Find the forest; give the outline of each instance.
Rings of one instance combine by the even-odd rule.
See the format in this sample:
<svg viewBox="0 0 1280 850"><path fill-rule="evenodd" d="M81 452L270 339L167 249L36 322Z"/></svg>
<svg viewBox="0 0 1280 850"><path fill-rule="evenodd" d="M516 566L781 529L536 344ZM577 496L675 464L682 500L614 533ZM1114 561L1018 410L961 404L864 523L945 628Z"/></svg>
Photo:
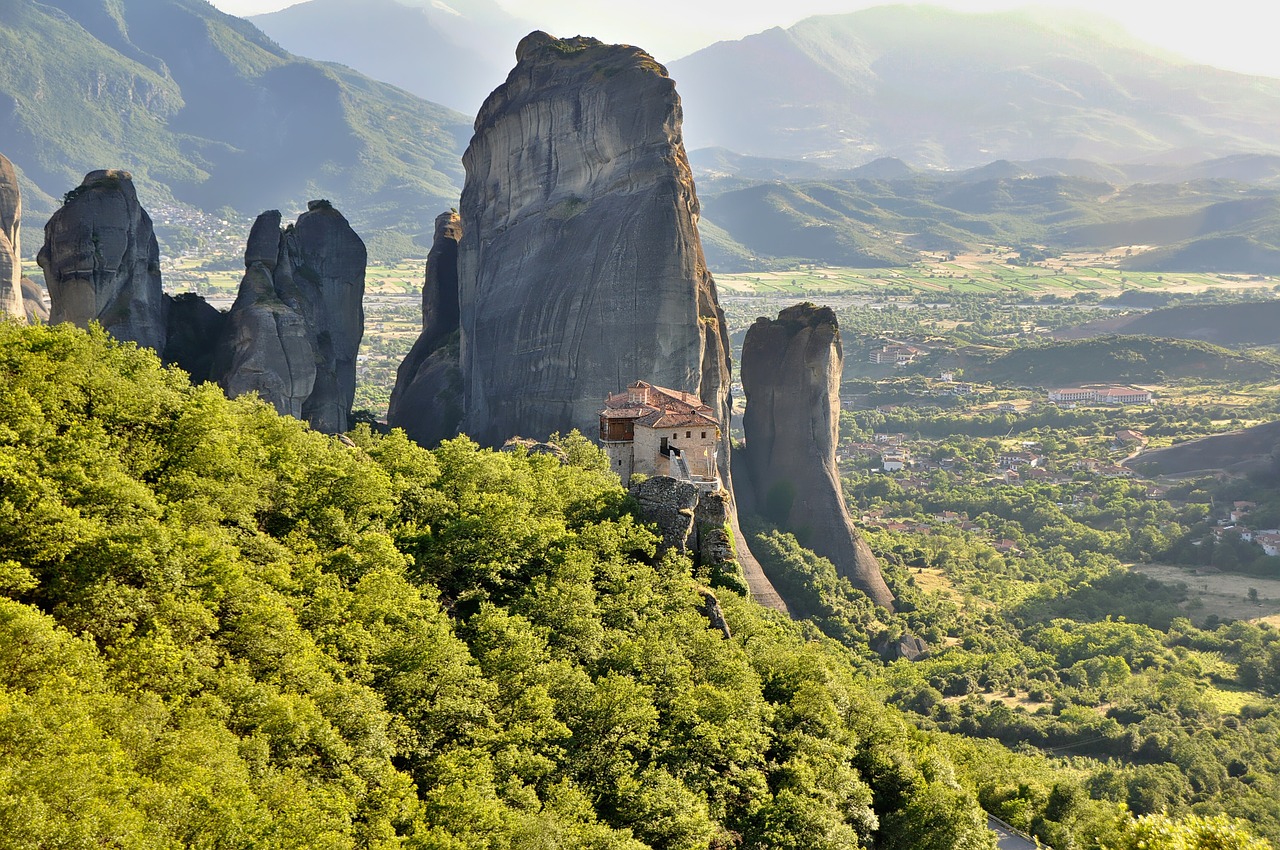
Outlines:
<svg viewBox="0 0 1280 850"><path fill-rule="evenodd" d="M0 829L12 847L833 848L992 847L983 807L1032 820L1066 847L1150 847L1149 836L1220 835L1223 847L1266 847L1249 832L1275 828L1258 813L1205 811L1175 789L1144 810L1134 789L1171 776L1157 768L1082 768L1002 746L1002 736L963 725L991 720L934 698L931 681L953 691L945 656L925 667L885 666L870 650L867 630L837 634L767 612L674 553L663 553L595 447L575 433L558 439L570 459L482 450L463 436L431 452L363 426L347 438L320 436L251 397L228 401L214 385L194 386L151 354L92 330L4 325L0 329ZM1143 704L1178 718L1177 656L1258 637L1180 628L1176 640L1097 629L1145 684ZM1058 626L1039 635L1033 664L970 662L972 676L1015 686L1068 664L1060 685L1093 695L1115 690L1113 671L1080 668L1080 635ZM1274 801L1274 722L1267 708L1251 732L1223 729L1223 747L1239 748L1240 767L1225 757L1219 775ZM889 619L835 581L809 591L816 605L842 604L847 622ZM1136 747L1181 746L1176 731L1153 729ZM711 627L705 609L711 598L723 609L732 636ZM913 599L908 567L892 573L898 593ZM800 584L832 568L809 557ZM1076 714L1037 720L1047 736ZM781 559L794 556L793 543L775 534Z"/></svg>

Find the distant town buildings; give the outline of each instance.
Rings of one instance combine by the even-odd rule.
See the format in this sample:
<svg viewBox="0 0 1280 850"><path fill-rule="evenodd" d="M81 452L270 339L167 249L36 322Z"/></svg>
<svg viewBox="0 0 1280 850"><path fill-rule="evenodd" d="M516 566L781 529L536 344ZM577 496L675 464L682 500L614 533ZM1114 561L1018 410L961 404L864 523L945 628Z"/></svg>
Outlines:
<svg viewBox="0 0 1280 850"><path fill-rule="evenodd" d="M1043 457L1034 453L1033 452L1004 452L999 459L999 467L1006 470L1016 470L1026 467L1037 467L1042 465L1044 461Z"/></svg>
<svg viewBox="0 0 1280 850"><path fill-rule="evenodd" d="M881 455L882 467L883 471L899 471L910 465L910 456L904 451L889 451Z"/></svg>

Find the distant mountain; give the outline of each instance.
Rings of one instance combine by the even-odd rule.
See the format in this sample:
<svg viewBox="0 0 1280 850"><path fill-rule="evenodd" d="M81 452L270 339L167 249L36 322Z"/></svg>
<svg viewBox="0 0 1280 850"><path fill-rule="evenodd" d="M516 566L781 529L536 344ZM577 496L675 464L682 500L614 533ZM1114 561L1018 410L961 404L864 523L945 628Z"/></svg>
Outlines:
<svg viewBox="0 0 1280 850"><path fill-rule="evenodd" d="M515 18L490 0L359 0L309 0L279 11L248 18L288 51L315 59L337 62L422 97L474 115L486 96L504 80L514 61L514 47L533 27Z"/></svg>
<svg viewBox="0 0 1280 850"><path fill-rule="evenodd" d="M465 116L344 68L292 56L244 20L221 13L202 0L4 0L0 32L0 147L21 171L32 225L91 169L122 168L133 172L145 205L174 199L211 212L228 207L247 215L270 208L299 209L311 198L332 198L368 238L383 230L418 236L429 246L434 216L455 202L462 175L459 153L470 130Z"/></svg>
<svg viewBox="0 0 1280 850"><path fill-rule="evenodd" d="M690 147L719 146L758 157L804 158L836 166L858 165L883 156L895 156L916 167L967 168L998 159L1075 158L1107 162L1158 161L1170 166L1236 154L1280 154L1280 81L1201 67L1136 41L1107 20L1052 9L970 15L928 6L883 6L846 15L809 18L785 30L777 28L736 41L721 42L669 64L686 106L686 142Z"/></svg>
<svg viewBox="0 0 1280 850"><path fill-rule="evenodd" d="M1087 338L1100 335L1122 333L1204 341L1227 347L1280 345L1280 300L1269 300L1213 305L1183 305L1088 323L1055 331L1052 337L1062 340Z"/></svg>
<svg viewBox="0 0 1280 850"><path fill-rule="evenodd" d="M1205 342L1139 336L1113 335L1084 340L1057 342L1015 349L985 362L972 351L965 359L965 375L978 380L1035 385L1046 387L1111 382L1162 382L1169 379L1191 378L1248 383L1263 381L1274 382L1280 375L1280 361L1231 351Z"/></svg>
<svg viewBox="0 0 1280 850"><path fill-rule="evenodd" d="M1198 180L1177 184L1115 184L1091 177L1029 175L1065 170L1042 161L1022 164L1004 161L962 172L914 172L886 159L844 173L875 172L911 174L900 179L808 179L757 181L734 177L714 177L702 183L703 234L709 263L718 271L743 271L798 261L847 266L891 266L909 261L920 251L964 251L995 244L1014 248L1045 248L1053 252L1147 246L1124 261L1125 268L1152 271L1205 271L1280 274L1280 190L1224 180ZM744 162L721 155L722 162Z"/></svg>

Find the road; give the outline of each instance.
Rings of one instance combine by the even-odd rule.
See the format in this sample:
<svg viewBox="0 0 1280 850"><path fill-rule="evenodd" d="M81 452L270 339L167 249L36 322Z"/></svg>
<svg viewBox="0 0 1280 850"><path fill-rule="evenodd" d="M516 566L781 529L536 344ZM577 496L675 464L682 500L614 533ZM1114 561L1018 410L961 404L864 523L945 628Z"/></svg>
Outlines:
<svg viewBox="0 0 1280 850"><path fill-rule="evenodd" d="M991 815L988 815L988 827L997 834L997 845L1000 850L1037 850L1037 845L1015 832L1007 824Z"/></svg>

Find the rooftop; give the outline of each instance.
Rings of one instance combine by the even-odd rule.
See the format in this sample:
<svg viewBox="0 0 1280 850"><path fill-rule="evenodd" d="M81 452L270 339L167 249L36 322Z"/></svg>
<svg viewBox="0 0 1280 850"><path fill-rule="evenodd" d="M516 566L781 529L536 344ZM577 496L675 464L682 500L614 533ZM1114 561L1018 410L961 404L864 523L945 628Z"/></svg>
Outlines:
<svg viewBox="0 0 1280 850"><path fill-rule="evenodd" d="M641 425L652 428L699 426L718 426L719 422L711 407L707 405L695 394L653 385L643 381L638 381L628 386L626 391L609 395L599 416L608 420L630 419Z"/></svg>

